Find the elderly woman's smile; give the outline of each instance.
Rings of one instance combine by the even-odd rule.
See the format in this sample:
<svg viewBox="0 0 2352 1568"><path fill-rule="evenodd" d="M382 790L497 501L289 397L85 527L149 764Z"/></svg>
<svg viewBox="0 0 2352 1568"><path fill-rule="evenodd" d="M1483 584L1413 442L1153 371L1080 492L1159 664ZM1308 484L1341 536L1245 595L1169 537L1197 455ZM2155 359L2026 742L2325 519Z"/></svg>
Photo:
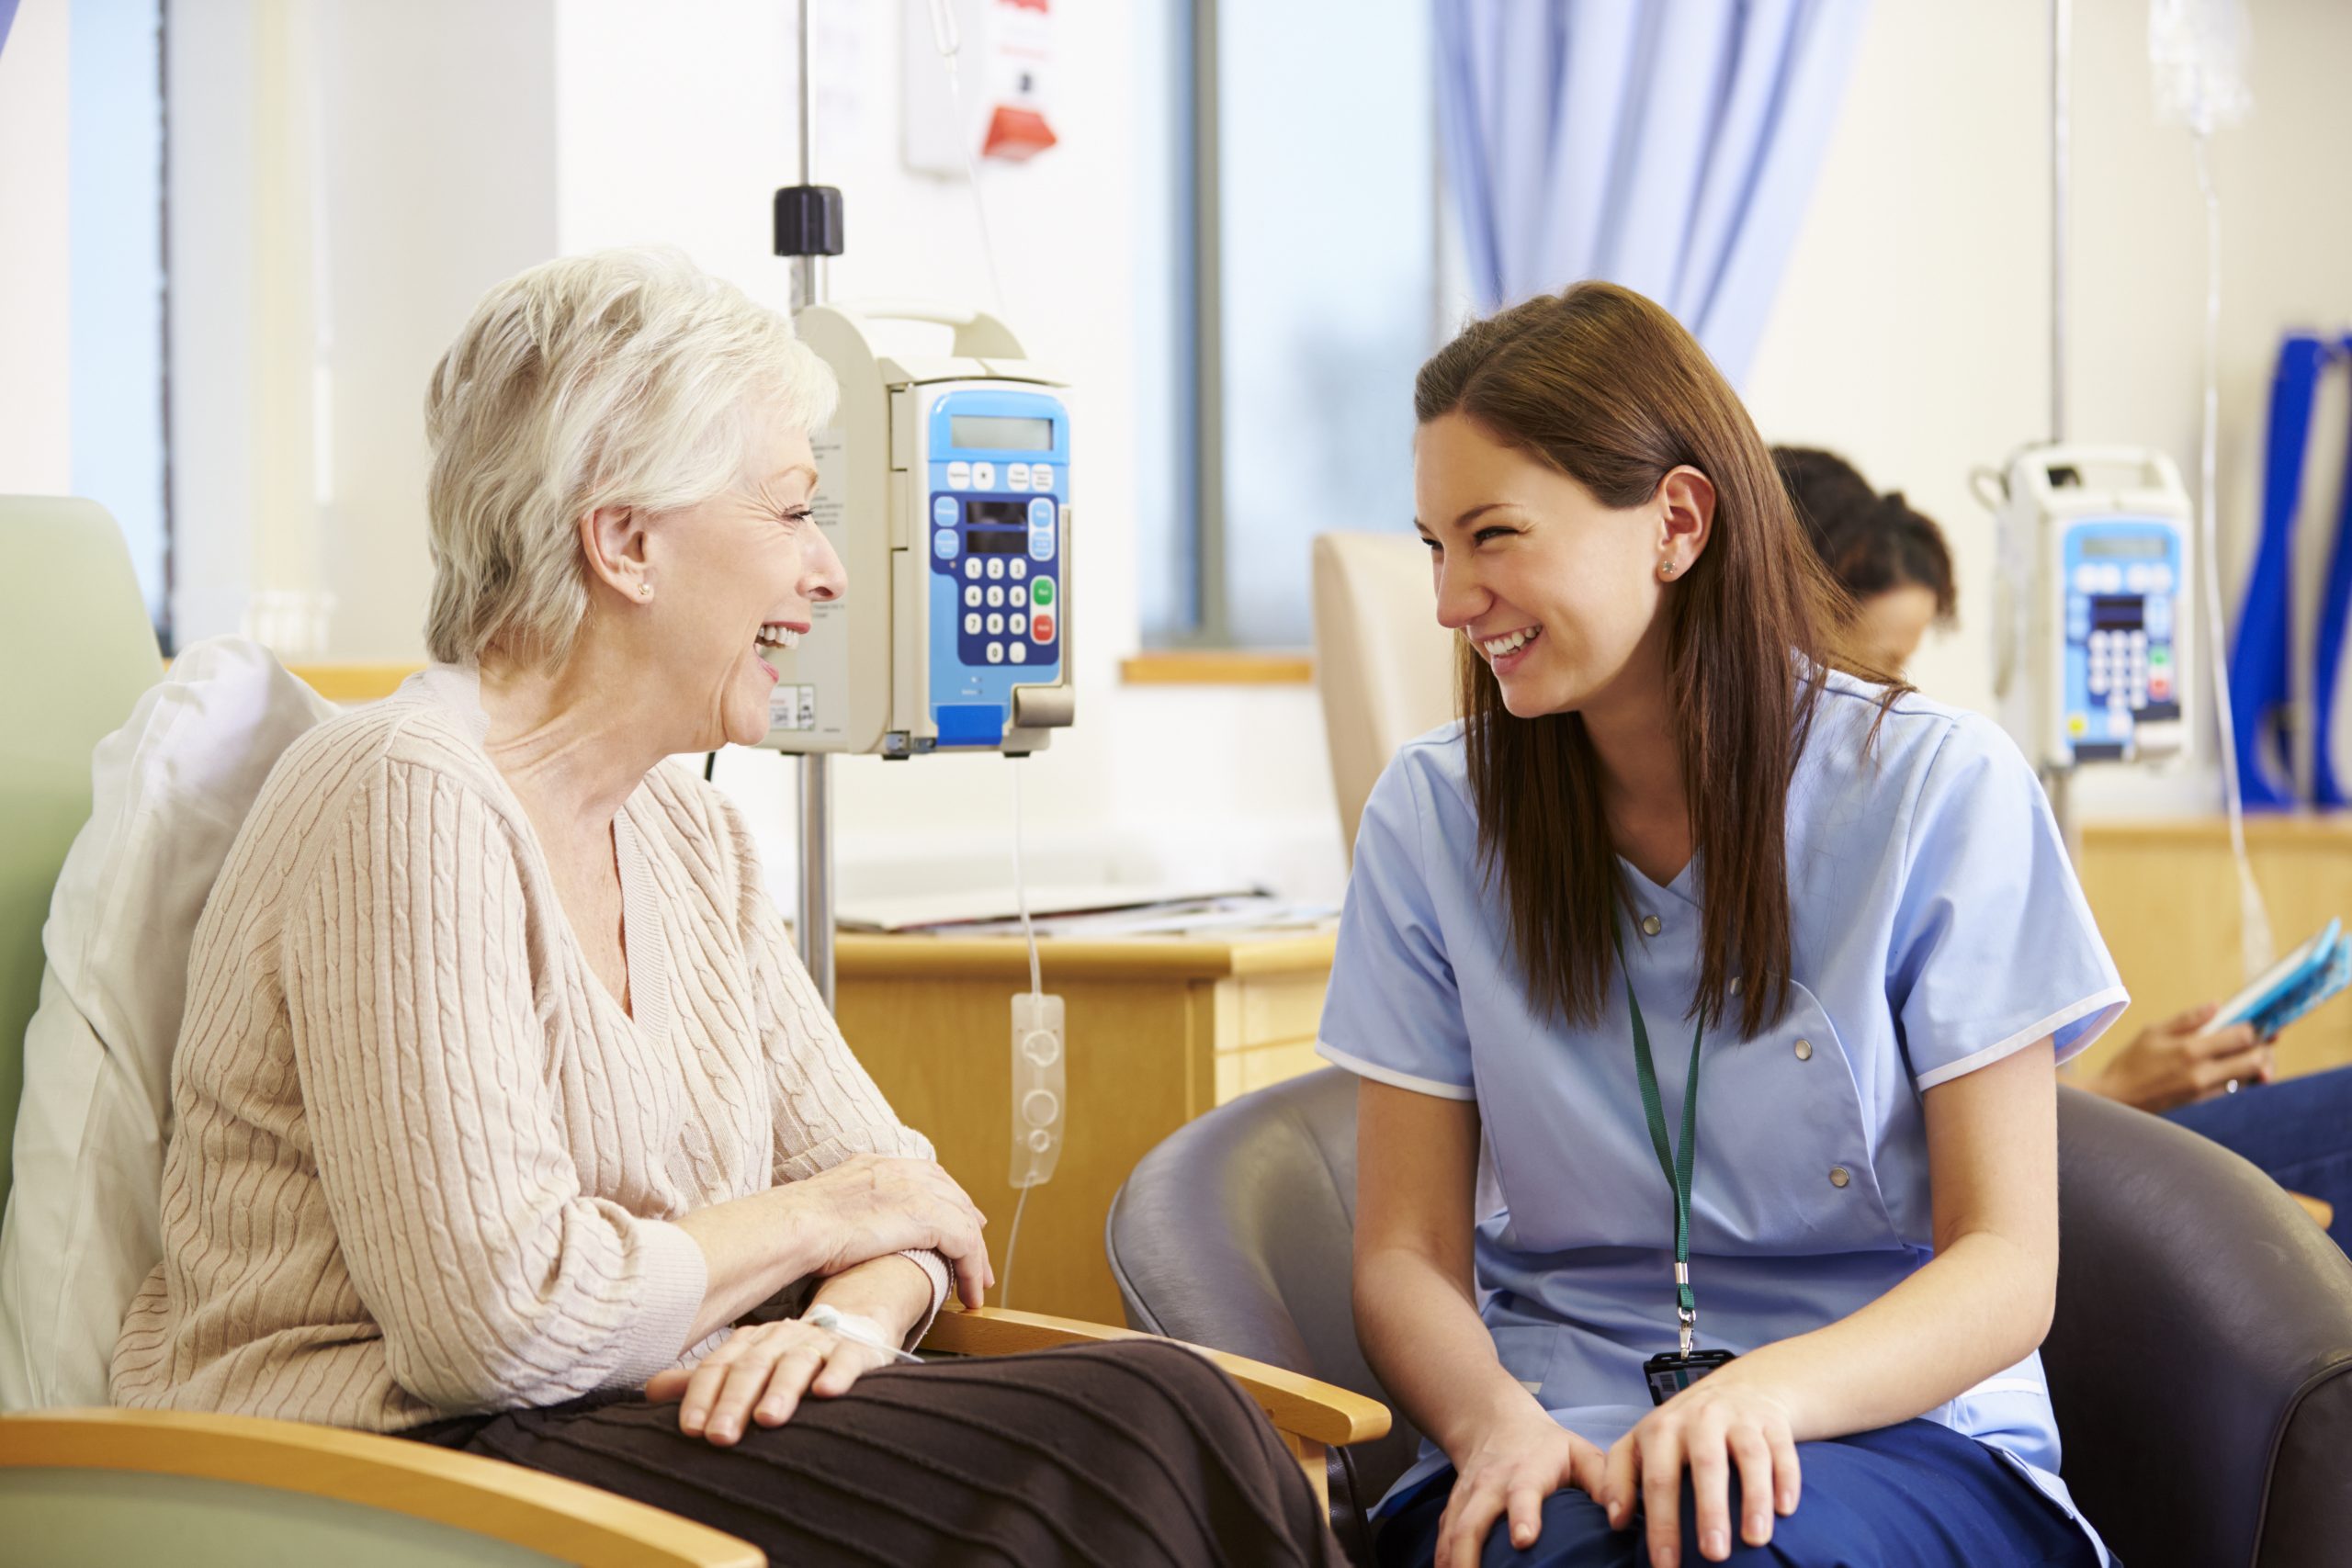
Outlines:
<svg viewBox="0 0 2352 1568"><path fill-rule="evenodd" d="M745 451L725 489L689 504L651 511L632 507L599 508L580 521L580 550L594 605L594 632L575 642L573 658L595 660L596 712L630 711L630 727L647 750L667 755L759 743L770 727L770 694L781 674L765 656L770 649L793 648L812 627L815 604L837 598L846 585L842 562L810 513L817 476L804 413L771 398L725 423L741 430Z"/></svg>

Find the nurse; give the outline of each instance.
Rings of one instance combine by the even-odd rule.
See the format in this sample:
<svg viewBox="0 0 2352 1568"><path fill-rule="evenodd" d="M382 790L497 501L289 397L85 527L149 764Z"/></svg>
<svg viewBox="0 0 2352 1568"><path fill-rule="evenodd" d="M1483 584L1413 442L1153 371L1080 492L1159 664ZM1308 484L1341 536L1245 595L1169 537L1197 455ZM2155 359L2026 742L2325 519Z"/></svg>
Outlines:
<svg viewBox="0 0 2352 1568"><path fill-rule="evenodd" d="M1431 551L1439 620L1462 634L1464 721L1408 744L1385 773L1364 813L1319 1049L1360 1076L1354 1303L1366 1356L1429 1445L1380 1509L1379 1558L1390 1565L1777 1563L2104 1563L2107 1553L2071 1506L2037 1348L2051 1323L2057 1258L2054 1071L2126 1005L2032 773L1992 723L1842 672L1829 641L1833 599L1745 410L1696 344L1662 309L1620 287L1588 283L1472 325L1421 369L1417 387L1417 522Z"/></svg>

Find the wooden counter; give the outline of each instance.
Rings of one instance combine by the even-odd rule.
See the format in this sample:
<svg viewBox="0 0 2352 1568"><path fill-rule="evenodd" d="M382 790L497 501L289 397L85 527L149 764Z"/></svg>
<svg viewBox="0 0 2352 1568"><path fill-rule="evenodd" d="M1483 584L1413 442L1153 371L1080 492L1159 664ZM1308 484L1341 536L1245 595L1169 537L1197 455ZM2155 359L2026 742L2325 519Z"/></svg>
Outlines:
<svg viewBox="0 0 2352 1568"><path fill-rule="evenodd" d="M2082 826L2078 871L2093 910L2133 1001L2122 1021L2082 1058L2093 1066L2143 1029L2198 1002L2227 997L2242 985L2238 884L2224 818L2090 824ZM2275 943L2283 953L2335 916L2352 923L2352 814L2248 815L2245 826L2250 862L2266 902ZM2290 1076L2352 1063L2352 991L2325 1003L2281 1035L2278 1047L2280 1071Z"/></svg>
<svg viewBox="0 0 2352 1568"><path fill-rule="evenodd" d="M1319 1066L1312 1049L1336 940L1330 932L1041 943L1044 988L1066 998L1068 1116L1065 1145L1053 1179L1033 1190L1023 1219L1011 1306L1114 1324L1125 1320L1104 1257L1103 1233L1111 1199L1137 1160L1184 1122L1242 1093ZM932 1136L942 1161L985 1213L1001 1276L1018 1193L1011 1183L1011 996L1028 987L1026 949L1019 940L844 935L837 941L837 1015L847 1038L903 1120Z"/></svg>

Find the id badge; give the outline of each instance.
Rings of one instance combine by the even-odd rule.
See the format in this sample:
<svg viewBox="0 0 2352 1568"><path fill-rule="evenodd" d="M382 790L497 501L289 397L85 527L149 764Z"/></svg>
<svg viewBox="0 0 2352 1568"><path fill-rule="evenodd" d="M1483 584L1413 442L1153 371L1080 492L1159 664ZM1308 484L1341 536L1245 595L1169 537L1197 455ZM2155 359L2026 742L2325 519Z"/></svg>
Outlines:
<svg viewBox="0 0 2352 1568"><path fill-rule="evenodd" d="M1663 1404L1682 1391L1735 1359L1733 1352L1715 1348L1688 1353L1664 1352L1649 1357L1644 1363L1644 1372L1654 1405Z"/></svg>

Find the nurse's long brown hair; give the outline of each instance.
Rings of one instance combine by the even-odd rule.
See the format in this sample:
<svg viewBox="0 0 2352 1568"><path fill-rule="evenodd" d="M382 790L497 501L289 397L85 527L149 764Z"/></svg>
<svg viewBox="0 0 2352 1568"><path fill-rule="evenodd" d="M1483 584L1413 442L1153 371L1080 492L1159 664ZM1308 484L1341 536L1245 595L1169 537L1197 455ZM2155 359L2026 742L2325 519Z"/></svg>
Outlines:
<svg viewBox="0 0 2352 1568"><path fill-rule="evenodd" d="M1697 562L1666 592L1668 679L1691 832L1703 880L1701 976L1693 1012L1711 1030L1724 1018L1733 976L1746 976L1736 1021L1751 1035L1783 1015L1789 992L1792 940L1784 811L1792 771L1808 735L1822 688L1804 670L1855 666L1830 645L1841 595L1809 547L1767 450L1736 394L1691 336L1660 306L1622 287L1591 282L1473 323L1419 370L1415 392L1420 423L1455 412L1566 474L1610 509L1647 505L1670 468L1686 465L1707 476L1716 493L1711 536ZM1621 875L1602 812L1598 763L1579 714L1513 717L1490 668L1463 639L1460 664L1469 780L1478 816L1481 860L1504 894L1512 942L1538 1013L1591 1022L1610 996Z"/></svg>

